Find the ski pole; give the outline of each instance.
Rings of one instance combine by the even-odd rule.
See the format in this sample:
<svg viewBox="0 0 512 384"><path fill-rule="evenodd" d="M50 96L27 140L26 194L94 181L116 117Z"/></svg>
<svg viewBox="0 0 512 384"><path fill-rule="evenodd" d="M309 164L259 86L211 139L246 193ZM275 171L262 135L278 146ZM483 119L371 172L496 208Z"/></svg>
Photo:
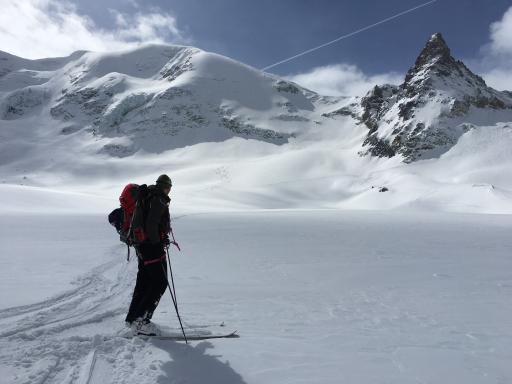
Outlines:
<svg viewBox="0 0 512 384"><path fill-rule="evenodd" d="M180 249L179 245L175 239L175 237L173 231L172 226L170 226L170 232L172 236L173 240L173 241L169 243L175 245L180 252L181 252L181 247Z"/></svg>
<svg viewBox="0 0 512 384"><path fill-rule="evenodd" d="M171 263L169 254L168 247L166 247L167 258L169 266L170 275L172 284L173 294L174 292L174 297L176 308L178 308L177 298L175 286L173 277L173 273Z"/></svg>
<svg viewBox="0 0 512 384"><path fill-rule="evenodd" d="M184 329L178 307L176 298L176 294L171 287L171 286L167 277L167 272L164 267L163 263L161 263L163 269L165 273L167 285L168 286L175 309L180 325L186 344L188 344L188 342ZM168 247L166 247L167 254L169 261L169 268L171 272L172 287L174 288L174 281L172 275L172 268L170 264L170 260L168 252Z"/></svg>

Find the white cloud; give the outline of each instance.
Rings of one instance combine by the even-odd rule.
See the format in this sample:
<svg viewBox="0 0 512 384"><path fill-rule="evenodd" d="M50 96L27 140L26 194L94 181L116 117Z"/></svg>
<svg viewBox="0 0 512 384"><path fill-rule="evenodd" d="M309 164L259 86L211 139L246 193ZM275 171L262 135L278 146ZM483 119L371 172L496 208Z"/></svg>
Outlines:
<svg viewBox="0 0 512 384"><path fill-rule="evenodd" d="M0 0L0 50L16 55L28 58L36 58L60 56L67 55L76 50L106 51L127 48L143 43L185 43L190 42L179 29L175 17L167 13L152 9L150 13L138 13L134 15L126 15L114 12L114 24L112 29L101 29L89 17L79 14L75 6L67 0Z"/></svg>
<svg viewBox="0 0 512 384"><path fill-rule="evenodd" d="M512 6L504 14L501 20L495 22L490 25L490 43L482 48L483 57L479 66L484 69L482 76L488 85L499 90L512 90Z"/></svg>
<svg viewBox="0 0 512 384"><path fill-rule="evenodd" d="M313 68L309 72L287 76L288 79L316 92L323 95L340 96L359 96L363 95L376 85L389 84L400 84L403 80L403 76L396 73L389 73L373 75L365 75L357 66L349 64L335 64Z"/></svg>
<svg viewBox="0 0 512 384"><path fill-rule="evenodd" d="M493 88L499 90L507 90L512 91L512 66L507 68L496 68L489 71L483 74L482 76L488 85Z"/></svg>
<svg viewBox="0 0 512 384"><path fill-rule="evenodd" d="M491 24L490 28L491 48L493 52L498 55L508 55L512 56L512 7L510 7L505 13L500 21L495 22Z"/></svg>
<svg viewBox="0 0 512 384"><path fill-rule="evenodd" d="M181 41L186 40L183 36L181 31L178 29L176 20L173 16L163 13L137 14L131 17L115 12L116 21L118 28L116 34L121 41L140 41L163 42L165 36L170 36L175 40Z"/></svg>

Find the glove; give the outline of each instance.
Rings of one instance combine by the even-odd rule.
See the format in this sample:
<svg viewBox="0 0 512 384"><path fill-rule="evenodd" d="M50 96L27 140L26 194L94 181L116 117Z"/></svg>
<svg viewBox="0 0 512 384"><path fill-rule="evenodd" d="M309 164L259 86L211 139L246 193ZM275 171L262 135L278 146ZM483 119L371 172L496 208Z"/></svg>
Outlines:
<svg viewBox="0 0 512 384"><path fill-rule="evenodd" d="M168 248L170 245L170 240L168 236L166 236L162 238L162 243L164 246L164 247Z"/></svg>

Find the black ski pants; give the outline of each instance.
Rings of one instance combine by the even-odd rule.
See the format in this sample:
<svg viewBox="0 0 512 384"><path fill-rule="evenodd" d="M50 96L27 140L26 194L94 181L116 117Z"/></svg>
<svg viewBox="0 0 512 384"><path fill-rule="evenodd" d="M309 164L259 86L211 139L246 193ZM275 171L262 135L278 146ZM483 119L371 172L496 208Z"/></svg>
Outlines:
<svg viewBox="0 0 512 384"><path fill-rule="evenodd" d="M167 287L167 263L165 257L165 251L162 244L144 244L138 247L138 270L136 282L129 310L125 320L130 323L139 318L150 320L159 302Z"/></svg>

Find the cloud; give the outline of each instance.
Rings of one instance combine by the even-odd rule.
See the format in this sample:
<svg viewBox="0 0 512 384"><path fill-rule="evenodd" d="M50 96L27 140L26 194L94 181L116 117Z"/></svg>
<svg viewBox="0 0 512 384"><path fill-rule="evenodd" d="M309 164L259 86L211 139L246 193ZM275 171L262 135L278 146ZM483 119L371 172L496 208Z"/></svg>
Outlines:
<svg viewBox="0 0 512 384"><path fill-rule="evenodd" d="M482 76L488 85L493 88L499 90L507 90L512 91L512 66L507 68L496 68L484 73Z"/></svg>
<svg viewBox="0 0 512 384"><path fill-rule="evenodd" d="M117 12L113 12L116 17L116 23L118 27L116 34L119 40L126 42L130 41L159 42L164 42L166 37L176 40L182 41L186 40L182 33L178 28L176 19L172 16L168 14L157 13L143 14L137 14L133 16L128 16Z"/></svg>
<svg viewBox="0 0 512 384"><path fill-rule="evenodd" d="M501 55L512 56L512 38L511 40L512 32L512 7L510 7L504 14L501 20L496 22L492 23L490 27L491 49L495 55Z"/></svg>
<svg viewBox="0 0 512 384"><path fill-rule="evenodd" d="M177 26L176 18L172 15L153 8L149 13L137 13L133 15L126 15L112 10L113 28L109 29L99 28L92 19L84 15L79 14L76 7L69 0L26 0L20 1L0 0L0 49L15 55L33 59L46 57L65 56L76 50L108 51L132 47L142 43L186 43L190 41Z"/></svg>
<svg viewBox="0 0 512 384"><path fill-rule="evenodd" d="M482 47L482 56L479 65L483 72L482 76L491 87L501 90L512 90L512 6L504 14L500 21L493 22L490 26L490 41L486 46Z"/></svg>
<svg viewBox="0 0 512 384"><path fill-rule="evenodd" d="M301 73L287 76L287 79L323 95L336 96L359 96L363 95L376 85L389 84L400 84L403 80L403 76L396 73L389 73L373 75L367 75L360 70L357 66L350 64L344 63L317 67L305 73Z"/></svg>

